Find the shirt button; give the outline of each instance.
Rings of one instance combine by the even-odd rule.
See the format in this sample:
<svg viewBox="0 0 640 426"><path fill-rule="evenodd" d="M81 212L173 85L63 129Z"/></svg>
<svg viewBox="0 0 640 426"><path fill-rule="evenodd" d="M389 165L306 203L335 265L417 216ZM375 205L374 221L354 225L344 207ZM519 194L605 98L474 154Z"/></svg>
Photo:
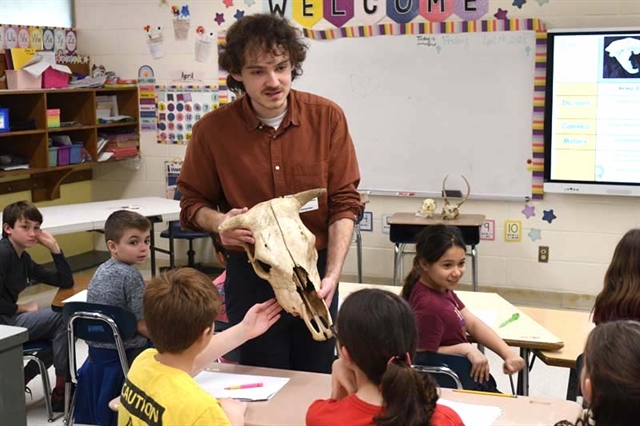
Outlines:
<svg viewBox="0 0 640 426"><path fill-rule="evenodd" d="M280 170L280 166L275 166L275 170L278 171Z"/></svg>

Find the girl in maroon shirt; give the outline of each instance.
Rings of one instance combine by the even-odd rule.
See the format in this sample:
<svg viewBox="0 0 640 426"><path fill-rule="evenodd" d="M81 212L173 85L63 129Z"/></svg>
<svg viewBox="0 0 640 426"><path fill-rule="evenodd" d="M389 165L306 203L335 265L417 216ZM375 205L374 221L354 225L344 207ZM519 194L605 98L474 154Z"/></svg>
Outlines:
<svg viewBox="0 0 640 426"><path fill-rule="evenodd" d="M640 322L640 229L632 229L627 232L619 242L615 250L611 263L608 268L605 276L603 289L597 297L593 310L593 321L596 325L602 322L624 319L632 319Z"/></svg>
<svg viewBox="0 0 640 426"><path fill-rule="evenodd" d="M468 341L466 335L471 335L475 341L489 348L504 360L503 368L504 374L514 374L526 366L524 360L513 352L505 342L488 326L467 309L453 292L465 271L466 248L462 235L457 227L442 225L427 226L417 237L416 252L412 270L405 280L401 295L408 301L416 316L419 334L418 351L433 352L467 357L472 364L471 375L475 382L482 383L490 380L489 362L484 354Z"/></svg>

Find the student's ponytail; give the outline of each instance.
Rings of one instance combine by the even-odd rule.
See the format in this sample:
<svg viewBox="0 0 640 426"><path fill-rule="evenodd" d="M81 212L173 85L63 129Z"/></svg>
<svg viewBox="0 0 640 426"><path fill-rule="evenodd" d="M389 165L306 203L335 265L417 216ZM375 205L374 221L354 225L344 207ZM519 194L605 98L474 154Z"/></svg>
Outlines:
<svg viewBox="0 0 640 426"><path fill-rule="evenodd" d="M408 301L412 291L415 285L419 280L421 275L418 256L416 255L414 258L412 268L410 272L406 277L400 294L402 298Z"/></svg>
<svg viewBox="0 0 640 426"><path fill-rule="evenodd" d="M380 388L383 399L383 409L381 414L373 419L374 424L378 426L424 426L429 424L435 410L438 397L437 388L428 374L422 374L415 371L404 357L394 357L388 364L381 381Z"/></svg>

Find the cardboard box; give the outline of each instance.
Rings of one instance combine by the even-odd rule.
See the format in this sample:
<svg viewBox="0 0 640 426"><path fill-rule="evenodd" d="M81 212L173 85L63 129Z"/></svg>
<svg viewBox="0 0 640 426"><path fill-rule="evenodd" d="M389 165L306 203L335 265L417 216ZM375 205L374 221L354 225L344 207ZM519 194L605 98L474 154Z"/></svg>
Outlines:
<svg viewBox="0 0 640 426"><path fill-rule="evenodd" d="M9 90L17 90L40 89L42 85L42 74L35 77L30 74L24 70L6 70L7 82L7 86Z"/></svg>
<svg viewBox="0 0 640 426"><path fill-rule="evenodd" d="M47 109L47 127L50 128L59 128L60 126L60 109Z"/></svg>
<svg viewBox="0 0 640 426"><path fill-rule="evenodd" d="M42 88L67 88L69 85L69 74L50 67L43 72L42 77Z"/></svg>

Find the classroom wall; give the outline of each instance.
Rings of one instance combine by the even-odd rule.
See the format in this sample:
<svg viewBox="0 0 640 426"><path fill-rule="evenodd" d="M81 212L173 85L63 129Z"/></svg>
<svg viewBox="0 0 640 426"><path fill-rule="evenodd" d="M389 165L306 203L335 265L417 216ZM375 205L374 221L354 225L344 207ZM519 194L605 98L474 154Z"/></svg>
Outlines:
<svg viewBox="0 0 640 426"><path fill-rule="evenodd" d="M540 290L555 294L595 295L599 291L604 273L616 243L624 232L633 227L640 227L640 200L634 198L546 194L543 202L534 202L536 216L526 219L522 212L525 203L503 202L466 202L463 208L463 213L481 213L496 222L495 241L484 241L478 246L480 286L520 290ZM208 84L216 84L217 59L214 51L206 65L194 61L194 29L201 24L208 29L223 29L236 20L232 17L239 8L247 13L263 11L260 0L250 7L243 1L236 0L232 7L226 8L222 1L188 1L192 16L189 41L175 42L172 32L169 8L158 0L111 1L108 6L92 0L75 0L79 51L90 55L93 63L102 64L125 78L136 78L139 66L147 64L152 66L160 83L168 83L182 71L193 71ZM489 20L498 8L508 10L508 18L540 18L551 28L622 26L637 26L640 21L640 3L636 0L583 1L567 0L530 0L520 10L513 6L511 0L489 1ZM155 144L154 133L143 133L141 143L142 160L138 162L99 166L94 171L93 192L95 200L151 195L165 196L163 161L184 157L185 146ZM389 197L372 197L366 209L373 213L373 232L363 232L364 252L363 260L365 280L373 282L390 282L393 268L393 248L382 228L381 215L398 211L417 212L421 199ZM164 59L153 60L148 51L142 27L146 25L164 25ZM506 243L503 238L505 220L520 220L524 229L521 242ZM356 274L355 249L351 249L343 273L352 277ZM550 260L547 264L537 262L538 245L550 246ZM196 246L200 260L212 259L209 241ZM550 224L541 220L543 211L553 209L558 218ZM532 228L541 230L541 239L533 243L527 235ZM216 13L224 13L227 22L219 27L213 20ZM329 28L328 23L321 21L314 29ZM348 25L361 24L353 19ZM406 256L406 264L410 265L410 256ZM184 245L178 252L186 253ZM470 282L470 272L464 280Z"/></svg>

